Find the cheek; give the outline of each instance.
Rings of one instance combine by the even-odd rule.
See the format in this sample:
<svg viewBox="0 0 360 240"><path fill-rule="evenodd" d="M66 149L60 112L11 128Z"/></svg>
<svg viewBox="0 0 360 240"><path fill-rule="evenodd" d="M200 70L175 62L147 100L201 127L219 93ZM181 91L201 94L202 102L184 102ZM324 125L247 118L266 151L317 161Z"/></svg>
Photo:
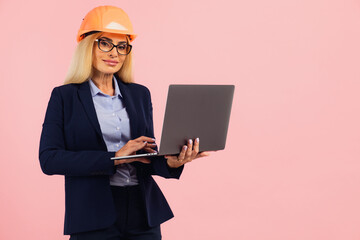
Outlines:
<svg viewBox="0 0 360 240"><path fill-rule="evenodd" d="M117 67L115 68L117 68L116 71L119 71L122 67L124 63L125 59L125 57L122 57L122 56L118 58L119 63Z"/></svg>
<svg viewBox="0 0 360 240"><path fill-rule="evenodd" d="M95 53L97 52L95 50L93 56L92 65L95 69L96 68L99 66L100 62L99 58L100 60L99 54Z"/></svg>
<svg viewBox="0 0 360 240"><path fill-rule="evenodd" d="M127 56L121 56L119 59L120 64L121 62L121 67L125 61L126 57Z"/></svg>
<svg viewBox="0 0 360 240"><path fill-rule="evenodd" d="M97 65L96 62L96 58L94 57L93 56L92 65L95 69Z"/></svg>

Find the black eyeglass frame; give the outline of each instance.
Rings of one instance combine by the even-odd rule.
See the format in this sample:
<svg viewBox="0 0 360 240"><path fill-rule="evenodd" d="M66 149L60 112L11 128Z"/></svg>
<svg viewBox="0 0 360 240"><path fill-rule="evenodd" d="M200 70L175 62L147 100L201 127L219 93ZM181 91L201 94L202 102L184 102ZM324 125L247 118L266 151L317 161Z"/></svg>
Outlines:
<svg viewBox="0 0 360 240"><path fill-rule="evenodd" d="M131 52L132 48L132 45L126 43L124 44L120 44L116 45L104 39L96 39L95 42L96 40L99 49L104 52L108 52L112 51L115 46L116 48L116 49L118 53L118 54L123 55L127 55ZM100 43L102 41L104 41L112 45L111 49L107 51L104 51L102 48L101 50ZM128 53L124 54L123 54L119 52L119 48L118 47L126 45L130 48L129 49Z"/></svg>

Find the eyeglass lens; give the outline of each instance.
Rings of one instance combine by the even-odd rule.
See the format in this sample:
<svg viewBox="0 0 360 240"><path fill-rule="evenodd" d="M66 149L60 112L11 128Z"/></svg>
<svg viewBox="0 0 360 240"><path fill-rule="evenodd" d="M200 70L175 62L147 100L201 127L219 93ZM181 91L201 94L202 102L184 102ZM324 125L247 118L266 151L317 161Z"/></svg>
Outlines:
<svg viewBox="0 0 360 240"><path fill-rule="evenodd" d="M115 47L116 47L119 54L121 54L125 55L129 53L131 49L131 48L128 44L124 43L124 44L115 45L105 40L99 39L98 41L98 45L99 49L105 52L108 52L112 50L114 46Z"/></svg>

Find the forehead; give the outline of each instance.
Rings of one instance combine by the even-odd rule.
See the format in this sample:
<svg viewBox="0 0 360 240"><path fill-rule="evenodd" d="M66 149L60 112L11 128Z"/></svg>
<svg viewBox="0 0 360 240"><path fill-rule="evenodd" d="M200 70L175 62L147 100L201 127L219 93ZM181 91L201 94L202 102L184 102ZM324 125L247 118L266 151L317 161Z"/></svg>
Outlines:
<svg viewBox="0 0 360 240"><path fill-rule="evenodd" d="M101 34L100 37L105 37L112 40L114 42L126 41L127 39L125 34L108 33L107 33L105 32Z"/></svg>

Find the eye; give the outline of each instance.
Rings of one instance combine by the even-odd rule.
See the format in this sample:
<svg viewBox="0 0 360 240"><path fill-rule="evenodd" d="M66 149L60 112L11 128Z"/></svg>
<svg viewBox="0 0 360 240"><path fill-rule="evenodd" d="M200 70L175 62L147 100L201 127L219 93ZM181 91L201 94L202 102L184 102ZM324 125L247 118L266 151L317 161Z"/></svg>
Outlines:
<svg viewBox="0 0 360 240"><path fill-rule="evenodd" d="M116 47L120 50L124 50L128 47L127 46L126 44L121 44L123 45L119 45Z"/></svg>
<svg viewBox="0 0 360 240"><path fill-rule="evenodd" d="M100 45L105 48L110 48L111 46L112 45L108 42L104 40L100 40Z"/></svg>

